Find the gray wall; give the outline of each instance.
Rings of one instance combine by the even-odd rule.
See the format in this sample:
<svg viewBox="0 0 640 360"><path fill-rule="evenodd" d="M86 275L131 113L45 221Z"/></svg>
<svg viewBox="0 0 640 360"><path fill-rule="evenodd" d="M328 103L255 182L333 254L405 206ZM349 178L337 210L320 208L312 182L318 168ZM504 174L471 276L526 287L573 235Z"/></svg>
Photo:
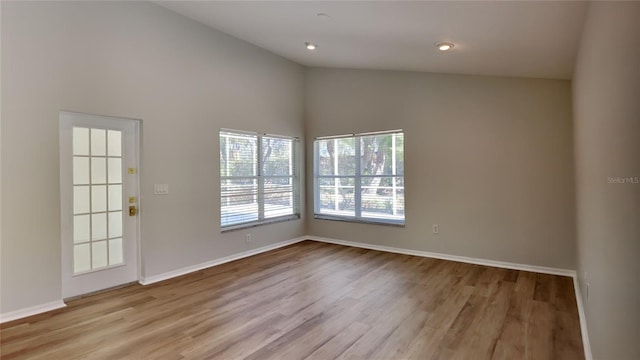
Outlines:
<svg viewBox="0 0 640 360"><path fill-rule="evenodd" d="M258 48L208 28L149 3L2 3L2 124L1 133L2 179L1 280L0 313L60 299L60 246L58 115L59 109L143 119L142 221L144 276L151 276L307 234L384 245L518 263L575 269L574 192L570 81L561 81L398 72L313 69L308 70ZM300 220L223 234L219 233L218 129L224 127L306 137L401 128L406 131L407 225L403 228L314 220ZM171 192L168 196L152 196L153 183L169 183ZM312 175L312 141L306 142L307 175ZM431 224L440 224L440 235L431 234ZM253 244L244 243L244 233L252 232ZM307 185L310 189L314 179L308 176Z"/></svg>
<svg viewBox="0 0 640 360"><path fill-rule="evenodd" d="M640 177L640 3L594 2L590 7L585 26L574 78L574 92L577 222L578 270L593 355L597 359L640 359L640 184L635 183ZM629 183L609 183L609 177L631 178ZM590 291L587 297L587 283Z"/></svg>
<svg viewBox="0 0 640 360"><path fill-rule="evenodd" d="M366 243L525 264L571 269L575 268L574 188L572 142L571 82L561 81L401 72L319 69L310 69L306 75L306 85L307 189L312 189L312 141L313 137L403 128L405 136L406 228L338 222L313 219L312 192L307 193L308 234ZM431 224L439 224L440 234L432 234Z"/></svg>
<svg viewBox="0 0 640 360"><path fill-rule="evenodd" d="M2 2L2 110L2 152L1 307L2 313L58 300L61 295L58 115L60 109L105 115L143 119L141 214L144 275L150 276L219 258L253 248L305 235L304 219L251 229L253 244L245 245L244 231L219 234L218 130L222 127L303 137L303 68L261 49L206 27L153 4L138 2L44 3ZM152 196L153 183L169 183L170 195Z"/></svg>

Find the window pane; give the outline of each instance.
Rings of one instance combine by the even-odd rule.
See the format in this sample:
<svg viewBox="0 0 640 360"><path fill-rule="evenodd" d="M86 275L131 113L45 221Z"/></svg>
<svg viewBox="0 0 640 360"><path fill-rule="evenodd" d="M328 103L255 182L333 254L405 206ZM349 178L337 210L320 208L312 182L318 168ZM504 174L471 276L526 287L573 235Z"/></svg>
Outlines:
<svg viewBox="0 0 640 360"><path fill-rule="evenodd" d="M320 212L324 214L348 216L355 216L355 185L355 178L345 178L333 179L322 178L318 179L320 207Z"/></svg>
<svg viewBox="0 0 640 360"><path fill-rule="evenodd" d="M221 226L225 226L259 220L258 211L259 211L258 200L258 177L254 178L245 178L221 180Z"/></svg>
<svg viewBox="0 0 640 360"><path fill-rule="evenodd" d="M91 129L91 156L106 156L106 130L100 129Z"/></svg>
<svg viewBox="0 0 640 360"><path fill-rule="evenodd" d="M294 202L293 179L289 177L285 178L265 178L264 191L264 204L265 218L271 218L294 214Z"/></svg>
<svg viewBox="0 0 640 360"><path fill-rule="evenodd" d="M367 176L388 175L392 175L392 165L393 161L392 142L393 134L384 134L386 135L368 136L360 137L360 143L361 153L360 157L361 175Z"/></svg>
<svg viewBox="0 0 640 360"><path fill-rule="evenodd" d="M395 205L396 213L398 216L402 216L402 219L404 219L405 211L405 198L404 183L404 179L402 178L397 178L396 180L395 178L396 184L396 200Z"/></svg>
<svg viewBox="0 0 640 360"><path fill-rule="evenodd" d="M292 138L256 135L226 131L220 131L220 204L221 216L220 221L221 227L257 222L282 216L298 214L297 177L295 150L296 140Z"/></svg>
<svg viewBox="0 0 640 360"><path fill-rule="evenodd" d="M220 133L221 143L220 153L221 163L221 176L257 176L257 136L244 135L240 134Z"/></svg>
<svg viewBox="0 0 640 360"><path fill-rule="evenodd" d="M377 177L373 178L362 178L361 183L361 216L364 218L371 218L393 220L401 220L405 211L400 214L398 211L398 204L401 202L403 210L404 199L399 201L398 197L397 184L394 189L394 177Z"/></svg>
<svg viewBox="0 0 640 360"><path fill-rule="evenodd" d="M359 219L385 222L404 223L404 135L400 132L387 134L354 136L349 138L317 140L314 145L315 168L319 174L316 178L315 197L319 203L314 206L320 214L351 218L357 215ZM355 173L355 161L359 162L359 173ZM354 140L357 147L357 153L353 148ZM357 190L359 197L353 196ZM358 153L359 159L354 158Z"/></svg>
<svg viewBox="0 0 640 360"><path fill-rule="evenodd" d="M404 175L404 133L399 133L394 135L395 139L395 146L396 160L395 158L396 166L396 175Z"/></svg>
<svg viewBox="0 0 640 360"><path fill-rule="evenodd" d="M318 169L320 175L355 175L355 138L350 138L330 139L317 141L318 153Z"/></svg>
<svg viewBox="0 0 640 360"><path fill-rule="evenodd" d="M89 128L83 128L73 127L73 155L89 155Z"/></svg>
<svg viewBox="0 0 640 360"><path fill-rule="evenodd" d="M262 151L263 163L262 161L263 170L262 174L265 176L288 176L292 175L292 147L293 141L290 139L277 138L263 137L262 142Z"/></svg>
<svg viewBox="0 0 640 360"><path fill-rule="evenodd" d="M334 175L334 171L335 161L334 163L335 153L334 148L335 148L333 140L320 140L315 143L316 155L315 153L318 169L318 173L321 175Z"/></svg>

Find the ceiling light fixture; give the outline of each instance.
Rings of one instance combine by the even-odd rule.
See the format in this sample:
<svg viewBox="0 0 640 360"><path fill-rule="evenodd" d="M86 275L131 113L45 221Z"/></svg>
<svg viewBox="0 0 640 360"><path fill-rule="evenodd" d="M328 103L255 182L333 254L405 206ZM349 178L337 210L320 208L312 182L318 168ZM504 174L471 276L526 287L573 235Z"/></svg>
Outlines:
<svg viewBox="0 0 640 360"><path fill-rule="evenodd" d="M317 49L317 45L314 44L309 42L305 42L305 45L307 49L313 51L311 50L315 50Z"/></svg>
<svg viewBox="0 0 640 360"><path fill-rule="evenodd" d="M440 42L435 44L440 51L447 51L453 48L454 46L454 44L452 43L444 42Z"/></svg>

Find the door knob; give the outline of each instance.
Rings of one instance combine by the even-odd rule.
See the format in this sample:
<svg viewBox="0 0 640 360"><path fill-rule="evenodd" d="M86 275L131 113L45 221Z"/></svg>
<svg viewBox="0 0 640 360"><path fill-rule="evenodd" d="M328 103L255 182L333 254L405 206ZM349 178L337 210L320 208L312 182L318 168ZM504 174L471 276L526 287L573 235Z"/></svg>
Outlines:
<svg viewBox="0 0 640 360"><path fill-rule="evenodd" d="M136 215L138 211L137 207L135 205L131 205L130 207L129 205L129 216L136 216Z"/></svg>

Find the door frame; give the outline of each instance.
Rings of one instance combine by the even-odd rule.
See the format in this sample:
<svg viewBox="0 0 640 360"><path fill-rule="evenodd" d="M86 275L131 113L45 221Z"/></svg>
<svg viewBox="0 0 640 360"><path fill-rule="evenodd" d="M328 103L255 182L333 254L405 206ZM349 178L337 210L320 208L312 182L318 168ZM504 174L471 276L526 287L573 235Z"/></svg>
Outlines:
<svg viewBox="0 0 640 360"><path fill-rule="evenodd" d="M68 120L63 119L63 115L74 117L81 117L88 120L109 121L120 121L133 124L134 147L130 156L134 159L136 166L136 175L134 181L137 199L138 213L135 217L135 231L136 267L135 271L136 277L135 281L140 282L143 277L143 262L141 240L141 222L140 209L142 205L140 181L141 177L141 142L142 120L140 119L101 115L64 110L59 110L58 114L59 122L59 138L60 146L59 150L60 194L60 241L61 249L60 253L61 265L61 296L65 299L65 276L73 276L73 269L69 272L69 264L65 264L65 260L69 261L69 255L65 255L64 251L70 251L64 247L68 244L66 240L73 236L73 222L69 222L68 208L69 202L62 199L63 194L69 194L72 172L68 171L72 166L69 157L71 153L63 152L63 149L68 149L71 145L72 138L68 136L63 136L64 132L73 127ZM72 298L90 294L90 293L67 296L66 298ZM123 212L126 212L127 203L123 201ZM106 268L94 271L98 272L111 269ZM68 166L63 170L63 164ZM98 291L109 289L106 288Z"/></svg>

